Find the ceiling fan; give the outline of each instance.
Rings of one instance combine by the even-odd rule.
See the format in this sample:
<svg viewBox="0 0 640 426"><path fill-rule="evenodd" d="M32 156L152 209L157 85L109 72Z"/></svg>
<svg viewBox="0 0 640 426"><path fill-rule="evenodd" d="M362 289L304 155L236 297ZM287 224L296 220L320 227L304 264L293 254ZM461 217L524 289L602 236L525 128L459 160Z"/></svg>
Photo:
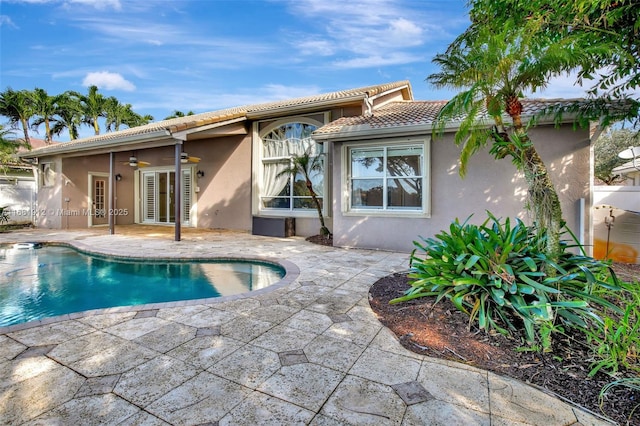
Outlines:
<svg viewBox="0 0 640 426"><path fill-rule="evenodd" d="M145 167L150 165L150 162L140 161L135 156L131 156L127 162L122 163L122 164L131 166L132 167Z"/></svg>
<svg viewBox="0 0 640 426"><path fill-rule="evenodd" d="M197 163L200 162L201 159L198 157L190 156L186 153L182 152L184 153L181 153L181 162L184 163L189 162L193 163Z"/></svg>
<svg viewBox="0 0 640 426"><path fill-rule="evenodd" d="M181 159L181 163L196 163L200 162L201 158L199 157L189 156L186 152L182 152L180 157ZM163 159L168 160L173 160L173 157L166 157Z"/></svg>

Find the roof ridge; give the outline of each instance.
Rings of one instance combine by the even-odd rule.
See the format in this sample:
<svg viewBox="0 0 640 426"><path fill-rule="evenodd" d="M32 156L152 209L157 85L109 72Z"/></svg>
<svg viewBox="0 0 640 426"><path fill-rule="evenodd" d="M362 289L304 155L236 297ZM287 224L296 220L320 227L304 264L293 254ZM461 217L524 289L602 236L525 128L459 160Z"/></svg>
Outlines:
<svg viewBox="0 0 640 426"><path fill-rule="evenodd" d="M194 127L245 117L252 112L263 112L289 106L301 105L332 100L338 100L352 96L372 96L396 88L406 86L411 87L409 80L399 80L399 81L329 92L282 100L231 107L199 113L182 117L177 117L121 130L69 141L59 142L40 148L35 149L30 152L48 152L54 147L59 149L61 145L68 146L79 146L112 140L116 140L121 137L129 137L162 131L173 132L187 130Z"/></svg>

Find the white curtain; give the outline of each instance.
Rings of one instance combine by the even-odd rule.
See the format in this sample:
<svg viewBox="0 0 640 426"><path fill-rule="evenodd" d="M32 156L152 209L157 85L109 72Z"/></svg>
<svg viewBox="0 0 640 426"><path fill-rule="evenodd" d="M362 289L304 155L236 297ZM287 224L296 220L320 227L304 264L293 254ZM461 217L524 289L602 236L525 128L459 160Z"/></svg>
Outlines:
<svg viewBox="0 0 640 426"><path fill-rule="evenodd" d="M281 193L290 180L290 176L286 174L278 176L283 171L290 167L290 160L291 156L304 154L307 149L311 149L312 155L316 155L318 150L317 145L311 138L300 139L296 138L280 139L275 139L263 139L264 148L263 179L263 200L269 201ZM275 136L273 133L269 136Z"/></svg>

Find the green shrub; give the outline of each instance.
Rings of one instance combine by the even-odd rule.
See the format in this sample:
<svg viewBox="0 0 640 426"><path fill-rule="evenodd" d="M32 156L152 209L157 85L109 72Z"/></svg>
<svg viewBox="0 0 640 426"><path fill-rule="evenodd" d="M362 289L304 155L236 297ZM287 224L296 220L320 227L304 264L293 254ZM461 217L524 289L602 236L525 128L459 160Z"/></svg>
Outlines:
<svg viewBox="0 0 640 426"><path fill-rule="evenodd" d="M622 367L632 371L640 372L640 285L636 283L622 283L623 292L604 292L602 296L617 300L616 304L624 307L622 313L605 310L599 313L603 321L584 331L594 352L594 362L589 375L593 376L601 369L607 373L614 374Z"/></svg>
<svg viewBox="0 0 640 426"><path fill-rule="evenodd" d="M477 321L478 327L487 331L496 331L507 335L523 328L528 345L537 345L548 351L551 345L550 333L576 327L586 328L590 322L602 322L591 306L598 305L616 311L617 307L594 294L594 288L604 287L614 290L618 287L597 278L608 270L608 264L583 255L576 255L565 249L555 263L544 254L545 235L516 218L515 225L507 218L503 223L489 212L489 218L480 226L457 220L450 225L449 232L444 231L431 238L413 242L416 247L411 256L410 287L404 296L390 301L396 303L426 296L435 296L437 302L447 298L461 311L467 313L471 324Z"/></svg>

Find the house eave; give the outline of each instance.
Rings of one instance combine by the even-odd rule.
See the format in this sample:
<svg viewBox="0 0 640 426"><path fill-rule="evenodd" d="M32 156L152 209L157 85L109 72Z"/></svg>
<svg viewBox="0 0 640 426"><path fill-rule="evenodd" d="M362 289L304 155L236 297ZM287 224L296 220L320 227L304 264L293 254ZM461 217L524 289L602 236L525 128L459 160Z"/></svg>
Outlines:
<svg viewBox="0 0 640 426"><path fill-rule="evenodd" d="M79 145L72 142L49 146L20 154L19 157L28 159L66 154L72 154L72 156L83 155L90 153L97 153L127 151L132 149L132 144L137 149L171 145L175 144L177 141L168 130L163 129L142 135L137 134L100 141L93 141L84 145Z"/></svg>
<svg viewBox="0 0 640 426"><path fill-rule="evenodd" d="M382 127L373 128L368 125L362 125L350 126L346 129L330 133L325 133L313 134L313 138L318 142L329 141L346 141L368 139L377 139L389 137L398 137L418 135L434 135L433 122L423 124ZM537 125L549 125L574 123L575 115L566 114L560 122L556 123L553 117L543 117L537 119ZM451 121L446 123L444 127L436 130L436 135L440 132L444 133L448 133L457 131L462 123L461 121ZM491 127L494 123L491 119L486 119L481 122L487 127ZM531 119L534 116L522 116L524 121Z"/></svg>

